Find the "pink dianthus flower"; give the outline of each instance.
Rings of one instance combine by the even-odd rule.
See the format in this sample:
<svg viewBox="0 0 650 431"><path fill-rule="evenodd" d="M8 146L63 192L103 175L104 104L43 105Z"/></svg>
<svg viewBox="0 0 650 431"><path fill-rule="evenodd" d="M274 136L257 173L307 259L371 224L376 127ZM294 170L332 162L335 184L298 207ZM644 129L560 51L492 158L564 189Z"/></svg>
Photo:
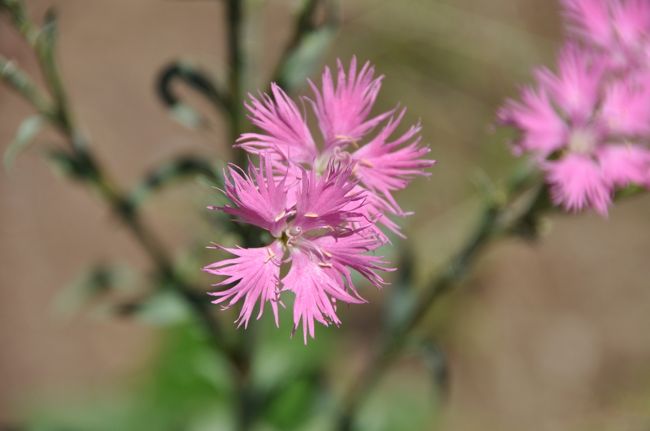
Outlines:
<svg viewBox="0 0 650 431"><path fill-rule="evenodd" d="M615 74L608 70L601 57L570 43L560 54L557 73L542 67L536 74L536 86L524 88L520 101L509 100L499 113L500 122L519 128L520 136L515 143L516 154L529 153L536 157L545 173L553 201L568 210L575 211L588 207L606 215L616 189L634 184L644 186L650 185L650 152L646 145L650 137L650 74ZM599 29L598 10L590 10L590 28Z"/></svg>

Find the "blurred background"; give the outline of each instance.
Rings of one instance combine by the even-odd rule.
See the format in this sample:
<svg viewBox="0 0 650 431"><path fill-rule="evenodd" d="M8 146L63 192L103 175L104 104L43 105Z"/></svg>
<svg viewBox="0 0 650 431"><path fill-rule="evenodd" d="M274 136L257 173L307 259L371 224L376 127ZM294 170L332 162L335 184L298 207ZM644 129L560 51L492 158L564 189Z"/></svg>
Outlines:
<svg viewBox="0 0 650 431"><path fill-rule="evenodd" d="M479 261L471 277L431 311L414 340L384 378L360 414L360 430L650 430L650 228L650 195L618 204L606 220L592 214L550 216L542 241L507 240L492 246ZM127 297L147 285L148 260L103 204L89 191L53 173L41 153L58 138L45 132L0 180L0 423L46 430L229 430L231 402L225 366L213 358L183 320L183 310L166 303L138 318L114 316L98 298L76 305L69 294L86 269L104 261L121 267L118 297ZM390 108L397 102L408 107L407 122L423 121L425 139L438 162L430 179L419 179L398 198L403 207L416 213L402 223L409 239L388 251L394 261L407 248L414 258L414 284L377 291L361 286L370 304L341 310L341 329L317 328L317 338L305 348L300 337L290 340L288 318L278 331L267 318L250 325L261 345L255 370L263 381L324 363L326 374L307 374L281 390L255 429L327 429L325 414L333 402L312 389L327 384L339 395L357 373L380 330L387 303L399 300L399 289L418 289L462 242L475 220L481 182L502 182L517 164L506 145L511 133L493 128L495 109L529 80L532 65L551 64L562 35L559 7L555 1L523 0L352 0L343 2L341 27L328 51L326 63L333 65L336 58L370 60L386 77L377 110ZM126 187L136 183L148 169L179 154L199 154L214 160L229 158L229 143L223 121L187 89L177 89L210 119L207 126L194 131L172 120L155 95L155 78L162 66L174 59L187 59L222 78L226 65L222 4L208 0L27 0L31 16L39 19L48 7L55 5L60 19L59 59L74 112L104 166ZM144 207L145 218L189 271L197 271L211 256L196 258L192 251L220 238L203 210L217 195L205 182L189 180L152 197ZM247 41L250 91L264 85L288 35L296 2L286 0L248 0ZM0 86L0 149L7 145L31 109L13 93ZM4 17L0 21L0 51L36 76L36 60ZM228 328L235 314L225 311L221 318ZM210 280L200 278L207 292Z"/></svg>

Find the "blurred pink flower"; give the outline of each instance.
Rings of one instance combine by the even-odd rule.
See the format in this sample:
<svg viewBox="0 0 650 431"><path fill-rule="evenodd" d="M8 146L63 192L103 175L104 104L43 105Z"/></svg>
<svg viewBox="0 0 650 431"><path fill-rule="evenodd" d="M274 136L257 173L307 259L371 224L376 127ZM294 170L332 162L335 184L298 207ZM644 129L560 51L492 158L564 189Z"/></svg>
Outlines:
<svg viewBox="0 0 650 431"><path fill-rule="evenodd" d="M336 313L336 302L365 303L352 283L351 270L356 271L378 288L385 283L376 271L389 270L381 258L367 253L377 249L382 244L375 237L363 234L373 225L359 211L365 204L364 191L358 191L355 181L351 180L351 164L330 163L321 175L304 169L297 184L290 186L285 175L274 173L270 160L262 157L259 167L251 166L246 174L234 166L229 168L224 191L233 204L215 208L236 217L238 221L255 225L268 231L273 238L269 246L257 248L225 248L217 245L213 246L235 256L207 265L205 271L225 278L214 286L231 286L210 294L218 298L212 302L229 307L242 300L243 304L237 324L247 326L255 307L259 303L258 320L262 315L265 304L269 303L278 325L278 306L283 292L291 292L294 296L294 329L302 326L305 344L308 336L314 338L314 322L339 325L340 321ZM288 265L285 276L281 278L281 266ZM291 198L290 187L295 188Z"/></svg>
<svg viewBox="0 0 650 431"><path fill-rule="evenodd" d="M648 48L650 40L650 3L646 0L562 0L565 15L570 32L593 50L594 54L602 57L603 64L614 70L627 70L640 67L647 68L650 60Z"/></svg>
<svg viewBox="0 0 650 431"><path fill-rule="evenodd" d="M304 168L321 173L332 162L353 164L352 175L359 180L359 187L371 194L363 211L366 216L399 233L397 225L388 218L387 214L402 216L407 215L396 202L392 193L405 188L414 177L430 175L424 170L435 163L425 157L430 149L420 144L420 124L413 125L402 134L392 139L406 111L395 109L372 117L371 112L381 86L382 77L375 77L373 67L367 62L357 71L357 60L353 57L347 71L339 60L336 79L328 67L323 73L321 91L314 82L309 82L314 94L313 98L302 98L312 109L322 134L322 144L317 146L307 124L306 116L281 88L273 83L270 95L263 94L258 98L251 96L247 105L252 123L261 129L260 133L244 133L238 141L238 145L250 153L264 155L273 160L275 166L299 180ZM381 128L373 136L368 137L382 124Z"/></svg>
<svg viewBox="0 0 650 431"><path fill-rule="evenodd" d="M524 88L520 101L508 101L498 114L500 122L513 126L521 132L515 144L516 154L530 153L538 159L551 189L551 195L555 203L571 211L592 208L602 215L606 214L616 189L633 184L644 186L650 185L650 150L645 146L650 140L650 73L618 74L608 73L599 57L570 43L560 54L557 74L543 67L536 74L537 82L535 88ZM593 38L604 38L607 32L602 28L600 2L570 1L574 11L581 10L583 14L583 28L594 32Z"/></svg>

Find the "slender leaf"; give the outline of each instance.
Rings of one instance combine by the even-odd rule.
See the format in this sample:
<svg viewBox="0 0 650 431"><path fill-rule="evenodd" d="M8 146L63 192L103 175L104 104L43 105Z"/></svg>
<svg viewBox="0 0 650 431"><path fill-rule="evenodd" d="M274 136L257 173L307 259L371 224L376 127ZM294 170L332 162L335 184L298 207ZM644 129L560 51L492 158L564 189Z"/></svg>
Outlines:
<svg viewBox="0 0 650 431"><path fill-rule="evenodd" d="M280 84L288 90L298 87L303 84L306 78L314 73L319 65L329 45L335 34L335 30L332 27L326 26L317 29L304 35L296 47L289 55L281 68L277 79Z"/></svg>
<svg viewBox="0 0 650 431"><path fill-rule="evenodd" d="M40 115L36 115L26 118L20 125L14 139L10 144L5 151L3 162L4 160L5 169L10 169L17 158L34 140L36 136L42 128L45 123L45 119Z"/></svg>

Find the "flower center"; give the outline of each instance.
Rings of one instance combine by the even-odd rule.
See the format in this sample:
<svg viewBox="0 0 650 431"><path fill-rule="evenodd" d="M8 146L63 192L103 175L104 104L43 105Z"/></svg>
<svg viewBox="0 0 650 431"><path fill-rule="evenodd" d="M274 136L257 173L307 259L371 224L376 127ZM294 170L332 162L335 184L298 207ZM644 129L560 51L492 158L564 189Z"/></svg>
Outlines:
<svg viewBox="0 0 650 431"><path fill-rule="evenodd" d="M332 149L324 152L317 157L313 164L313 168L319 176L323 174L327 169L331 161L342 162L349 161L351 157L351 154L340 146L337 146Z"/></svg>
<svg viewBox="0 0 650 431"><path fill-rule="evenodd" d="M580 154L591 154L596 147L597 139L596 135L591 129L585 128L580 128L573 131L569 138L568 145L569 151Z"/></svg>

